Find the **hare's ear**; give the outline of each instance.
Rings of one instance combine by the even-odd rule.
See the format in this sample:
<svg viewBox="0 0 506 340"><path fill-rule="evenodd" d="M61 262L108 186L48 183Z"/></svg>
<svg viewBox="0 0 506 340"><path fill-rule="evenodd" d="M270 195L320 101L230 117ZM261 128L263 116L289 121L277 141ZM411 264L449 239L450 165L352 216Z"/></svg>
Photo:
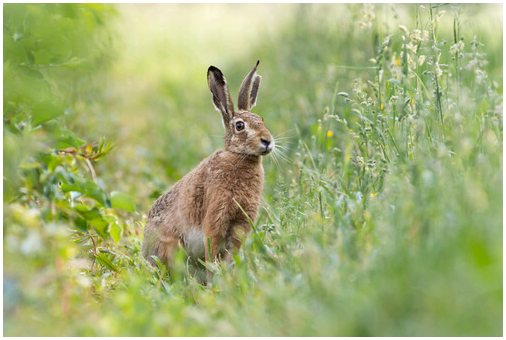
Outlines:
<svg viewBox="0 0 506 340"><path fill-rule="evenodd" d="M261 76L256 74L256 70L259 64L258 60L254 67L248 74L244 79L242 83L239 91L238 102L238 110L249 111L256 105L256 102Z"/></svg>
<svg viewBox="0 0 506 340"><path fill-rule="evenodd" d="M234 109L233 104L227 85L226 81L221 71L217 68L213 66L210 66L207 73L208 83L209 88L212 94L213 103L216 109L222 113L223 118L225 127L226 125L227 127L230 120L234 114Z"/></svg>

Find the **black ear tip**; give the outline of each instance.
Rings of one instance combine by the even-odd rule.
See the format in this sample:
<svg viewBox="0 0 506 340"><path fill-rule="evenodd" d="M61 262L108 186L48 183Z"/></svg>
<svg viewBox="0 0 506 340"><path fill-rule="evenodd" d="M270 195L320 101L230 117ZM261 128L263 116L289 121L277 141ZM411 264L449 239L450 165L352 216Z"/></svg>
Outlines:
<svg viewBox="0 0 506 340"><path fill-rule="evenodd" d="M220 69L216 68L218 67L210 66L207 73L209 79L210 74L212 74L214 79L220 83L220 84L224 84L225 82L224 76Z"/></svg>
<svg viewBox="0 0 506 340"><path fill-rule="evenodd" d="M210 67L209 65L208 72L214 72L219 69L215 68L217 67L211 65Z"/></svg>
<svg viewBox="0 0 506 340"><path fill-rule="evenodd" d="M255 68L258 67L258 66L260 62L260 60L257 60L255 67Z"/></svg>

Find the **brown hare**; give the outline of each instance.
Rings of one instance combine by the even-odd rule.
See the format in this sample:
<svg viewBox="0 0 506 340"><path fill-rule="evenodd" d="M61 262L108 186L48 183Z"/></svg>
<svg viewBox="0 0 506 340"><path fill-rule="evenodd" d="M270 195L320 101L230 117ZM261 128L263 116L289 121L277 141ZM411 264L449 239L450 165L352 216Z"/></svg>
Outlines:
<svg viewBox="0 0 506 340"><path fill-rule="evenodd" d="M255 220L260 205L264 174L261 157L270 153L275 148L275 142L270 132L265 126L262 118L249 111L255 106L261 77L256 73L259 60L254 67L247 75L240 86L238 98L238 111L235 110L224 76L218 68L210 66L207 73L208 84L216 110L221 112L225 129L224 150L217 151L204 160L195 168L178 181L170 190L159 197L150 209L145 229L142 250L143 256L153 264L152 256L156 255L162 263L169 265L172 255L178 246L183 246L190 258L208 261L224 260L231 262L231 253L238 250L244 237L250 231L250 223Z"/></svg>

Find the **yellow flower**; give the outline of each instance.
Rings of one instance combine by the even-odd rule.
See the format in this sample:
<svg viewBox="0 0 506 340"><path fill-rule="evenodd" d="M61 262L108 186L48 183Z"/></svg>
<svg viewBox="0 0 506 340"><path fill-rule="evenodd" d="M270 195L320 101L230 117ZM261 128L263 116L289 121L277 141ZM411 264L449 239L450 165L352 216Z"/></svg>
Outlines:
<svg viewBox="0 0 506 340"><path fill-rule="evenodd" d="M331 138L333 136L333 132L330 130L328 130L326 136L328 137L326 138Z"/></svg>

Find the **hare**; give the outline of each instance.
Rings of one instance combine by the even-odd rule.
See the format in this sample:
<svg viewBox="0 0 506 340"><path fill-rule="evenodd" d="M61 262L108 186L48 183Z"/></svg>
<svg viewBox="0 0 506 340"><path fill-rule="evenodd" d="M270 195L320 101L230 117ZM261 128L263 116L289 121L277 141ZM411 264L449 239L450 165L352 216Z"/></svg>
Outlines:
<svg viewBox="0 0 506 340"><path fill-rule="evenodd" d="M207 73L208 84L215 109L221 113L225 130L224 141L224 150L216 151L183 177L168 191L159 197L150 209L145 228L142 249L143 256L153 264L152 256L156 255L162 263L168 265L175 250L180 246L184 247L190 258L211 261L223 260L230 262L232 253L239 249L244 238L250 229L250 223L255 220L259 208L263 186L264 171L262 164L262 156L269 154L275 147L274 138L265 126L262 118L250 111L255 106L261 77L256 73L258 62L245 77L240 88L238 98L238 111L235 110L225 78L218 68L210 66Z"/></svg>

